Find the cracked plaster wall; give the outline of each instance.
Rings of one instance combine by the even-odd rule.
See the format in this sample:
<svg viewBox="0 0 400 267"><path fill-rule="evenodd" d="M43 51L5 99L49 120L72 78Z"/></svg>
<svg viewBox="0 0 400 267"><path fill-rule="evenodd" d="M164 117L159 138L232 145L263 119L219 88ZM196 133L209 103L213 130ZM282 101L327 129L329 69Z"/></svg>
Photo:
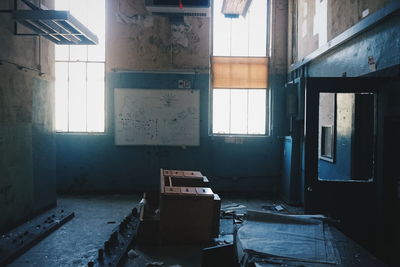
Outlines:
<svg viewBox="0 0 400 267"><path fill-rule="evenodd" d="M107 71L116 70L163 70L208 69L209 63L209 18L197 17L184 17L183 22L177 23L171 23L168 18L160 16L152 16L146 10L144 4L144 0L135 1L131 0L111 0L107 2L106 10L107 14L106 30L107 34L106 47L106 64Z"/></svg>
<svg viewBox="0 0 400 267"><path fill-rule="evenodd" d="M42 210L55 204L56 199L55 190L55 145L53 125L54 95L54 46L45 40L41 40L41 61L43 76L39 76L38 72L30 70L39 68L39 41L37 37L19 36L14 35L14 25L9 13L0 13L0 70L0 212L0 233L20 223ZM8 9L12 7L12 1L1 1L0 9ZM51 7L52 1L41 1ZM27 68L19 68L10 62L26 67Z"/></svg>

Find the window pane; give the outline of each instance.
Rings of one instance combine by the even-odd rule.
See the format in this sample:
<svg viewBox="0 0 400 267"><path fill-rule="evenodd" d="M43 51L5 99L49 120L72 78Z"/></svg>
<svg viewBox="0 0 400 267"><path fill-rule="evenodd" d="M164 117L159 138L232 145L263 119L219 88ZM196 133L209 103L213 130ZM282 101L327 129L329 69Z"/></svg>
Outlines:
<svg viewBox="0 0 400 267"><path fill-rule="evenodd" d="M70 48L70 60L73 61L86 61L87 59L87 46L85 45L71 45Z"/></svg>
<svg viewBox="0 0 400 267"><path fill-rule="evenodd" d="M55 60L64 61L68 61L69 59L69 46L67 45L56 45L55 48Z"/></svg>
<svg viewBox="0 0 400 267"><path fill-rule="evenodd" d="M230 132L230 89L214 89L213 92L213 133L217 133L221 134Z"/></svg>
<svg viewBox="0 0 400 267"><path fill-rule="evenodd" d="M249 56L266 56L266 52L267 26L267 1L252 1L249 10L248 18L249 22Z"/></svg>
<svg viewBox="0 0 400 267"><path fill-rule="evenodd" d="M87 109L88 114L87 117L87 131L92 132L104 132L104 117L105 113L104 108L104 86L105 88L104 79L104 63L88 63L88 69L87 67L88 75L88 89Z"/></svg>
<svg viewBox="0 0 400 267"><path fill-rule="evenodd" d="M88 25L88 1L86 0L70 0L70 11L72 15L76 18L83 24L86 26ZM79 60L82 61L86 61L87 59L87 46L81 45L74 45L70 46L70 60L73 61Z"/></svg>
<svg viewBox="0 0 400 267"><path fill-rule="evenodd" d="M105 42L104 37L100 36L98 36L99 40L99 44L97 45L92 45L88 46L88 61L105 61Z"/></svg>
<svg viewBox="0 0 400 267"><path fill-rule="evenodd" d="M265 134L266 114L266 90L254 89L249 89L249 98L248 102L249 106L248 113L249 118L248 119L248 134Z"/></svg>
<svg viewBox="0 0 400 267"><path fill-rule="evenodd" d="M69 10L69 0L55 0L55 9L58 10Z"/></svg>
<svg viewBox="0 0 400 267"><path fill-rule="evenodd" d="M55 110L55 127L57 131L68 131L68 63L63 63L57 62L55 65L55 73L56 77L55 84L55 103L56 101Z"/></svg>
<svg viewBox="0 0 400 267"><path fill-rule="evenodd" d="M70 11L73 16L86 26L87 26L88 20L88 0L70 0Z"/></svg>
<svg viewBox="0 0 400 267"><path fill-rule="evenodd" d="M69 76L70 80L69 87L69 131L86 131L86 63L69 63Z"/></svg>
<svg viewBox="0 0 400 267"><path fill-rule="evenodd" d="M89 0L90 11L88 15L88 27L99 39L99 45L92 45L88 46L88 61L105 61L105 4L104 0Z"/></svg>
<svg viewBox="0 0 400 267"><path fill-rule="evenodd" d="M231 56L231 48L230 44L231 34L231 19L225 18L221 11L223 0L214 0L213 29L213 55L218 56Z"/></svg>
<svg viewBox="0 0 400 267"><path fill-rule="evenodd" d="M97 35L99 39L99 44L95 45L92 45L88 46L88 61L105 61L105 43L104 36L101 36Z"/></svg>
<svg viewBox="0 0 400 267"><path fill-rule="evenodd" d="M231 90L231 119L230 117L231 125L231 133L234 134L247 134L247 90L243 89L235 89Z"/></svg>
<svg viewBox="0 0 400 267"><path fill-rule="evenodd" d="M248 15L245 20L243 17L232 19L231 18L232 24L231 52L231 56L248 56L249 54L249 30Z"/></svg>
<svg viewBox="0 0 400 267"><path fill-rule="evenodd" d="M241 16L238 18L225 18L221 11L223 0L214 1L213 26L213 56L266 56L267 19L267 1L252 1L246 16Z"/></svg>
<svg viewBox="0 0 400 267"><path fill-rule="evenodd" d="M65 131L93 131L100 132L104 131L104 119L105 115L104 106L104 94L105 90L104 77L104 63L86 63L82 61L97 61L104 62L105 58L105 0L55 0L55 8L59 10L69 10L71 14L98 36L99 40L99 45L88 46L84 45L56 46L56 61L72 61L68 64L64 63L63 68L57 66L56 81L57 90L56 95L56 125L57 129Z"/></svg>

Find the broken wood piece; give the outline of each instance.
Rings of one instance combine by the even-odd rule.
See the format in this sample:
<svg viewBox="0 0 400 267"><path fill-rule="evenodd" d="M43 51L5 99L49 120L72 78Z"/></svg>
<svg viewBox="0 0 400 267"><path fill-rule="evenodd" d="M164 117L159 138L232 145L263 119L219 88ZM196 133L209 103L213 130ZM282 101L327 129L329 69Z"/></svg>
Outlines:
<svg viewBox="0 0 400 267"><path fill-rule="evenodd" d="M164 266L164 262L151 262L146 264L147 267L160 266Z"/></svg>
<svg viewBox="0 0 400 267"><path fill-rule="evenodd" d="M34 246L42 240L74 217L74 212L64 212L64 210L53 209L38 216L4 235L0 239L0 247L2 248L0 251L0 266L4 266L12 262L16 258Z"/></svg>

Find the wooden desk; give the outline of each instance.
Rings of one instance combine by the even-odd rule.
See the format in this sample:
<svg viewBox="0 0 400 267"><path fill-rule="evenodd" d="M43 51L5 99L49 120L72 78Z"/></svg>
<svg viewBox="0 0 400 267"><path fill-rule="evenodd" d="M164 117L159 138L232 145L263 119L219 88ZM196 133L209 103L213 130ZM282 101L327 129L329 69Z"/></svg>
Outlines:
<svg viewBox="0 0 400 267"><path fill-rule="evenodd" d="M161 169L160 174L160 237L162 243L191 243L201 241L207 241L218 236L219 232L220 199L218 195L213 193L212 189L210 188L208 179L198 171L166 170Z"/></svg>

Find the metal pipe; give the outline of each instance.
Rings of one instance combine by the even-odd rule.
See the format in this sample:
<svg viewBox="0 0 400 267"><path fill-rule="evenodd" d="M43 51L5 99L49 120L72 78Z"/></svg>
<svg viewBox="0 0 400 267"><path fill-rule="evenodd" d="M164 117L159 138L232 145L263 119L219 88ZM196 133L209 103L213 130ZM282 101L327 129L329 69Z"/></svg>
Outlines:
<svg viewBox="0 0 400 267"><path fill-rule="evenodd" d="M16 21L14 21L14 34L17 35L18 31L18 26ZM17 0L14 0L14 5L13 9L14 11L18 10Z"/></svg>
<svg viewBox="0 0 400 267"><path fill-rule="evenodd" d="M39 58L38 63L39 75L43 75L42 70L42 62L41 57L42 59L41 48L42 45L41 44L42 40L40 34L38 37L38 47L39 51L38 54ZM40 9L42 1L40 0L39 1L39 9Z"/></svg>

